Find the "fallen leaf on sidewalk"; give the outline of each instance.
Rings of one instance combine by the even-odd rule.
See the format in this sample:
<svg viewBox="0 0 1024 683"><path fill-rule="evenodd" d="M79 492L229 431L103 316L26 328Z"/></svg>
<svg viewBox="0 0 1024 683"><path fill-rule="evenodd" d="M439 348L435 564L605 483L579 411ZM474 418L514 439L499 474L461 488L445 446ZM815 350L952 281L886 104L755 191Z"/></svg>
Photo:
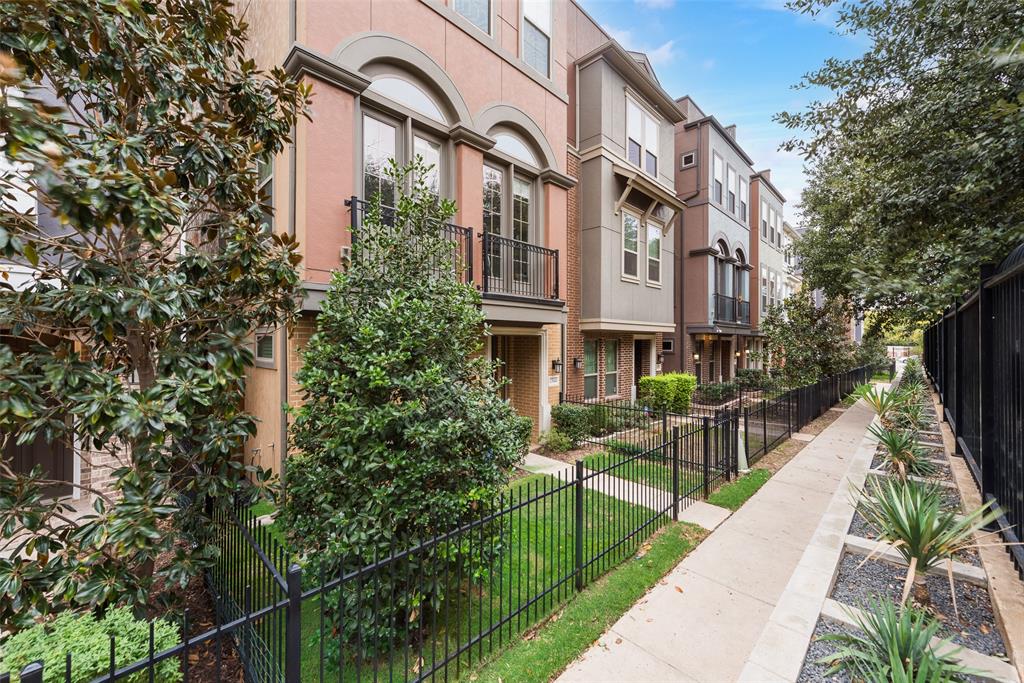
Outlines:
<svg viewBox="0 0 1024 683"><path fill-rule="evenodd" d="M617 645L622 643L622 639L621 638L617 638L615 641L615 645L616 643Z"/></svg>
<svg viewBox="0 0 1024 683"><path fill-rule="evenodd" d="M683 593L683 589L680 586L676 585L675 588L676 591L680 593Z"/></svg>

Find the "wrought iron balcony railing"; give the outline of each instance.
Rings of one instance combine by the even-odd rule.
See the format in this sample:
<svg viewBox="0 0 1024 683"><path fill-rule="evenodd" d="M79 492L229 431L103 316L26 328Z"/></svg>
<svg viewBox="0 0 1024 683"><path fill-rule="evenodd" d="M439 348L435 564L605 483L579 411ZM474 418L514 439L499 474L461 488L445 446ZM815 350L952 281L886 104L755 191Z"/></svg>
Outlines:
<svg viewBox="0 0 1024 683"><path fill-rule="evenodd" d="M737 322L745 324L750 324L750 306L749 301L741 301L737 301Z"/></svg>
<svg viewBox="0 0 1024 683"><path fill-rule="evenodd" d="M714 320L717 322L728 322L733 323L737 321L736 316L736 299L732 297L716 293L714 295Z"/></svg>
<svg viewBox="0 0 1024 683"><path fill-rule="evenodd" d="M484 232L483 237L483 295L561 304L559 293L559 251L526 242Z"/></svg>
<svg viewBox="0 0 1024 683"><path fill-rule="evenodd" d="M451 241L453 249L452 263L459 271L464 282L473 282L473 248L472 229L450 223L438 221L438 229L441 235ZM358 240L362 231L365 217L371 206L370 202L354 196L345 200L345 205L350 209L353 244ZM381 211L381 220L389 225L393 225L398 211L394 207L382 206ZM438 269L443 268L438 264Z"/></svg>

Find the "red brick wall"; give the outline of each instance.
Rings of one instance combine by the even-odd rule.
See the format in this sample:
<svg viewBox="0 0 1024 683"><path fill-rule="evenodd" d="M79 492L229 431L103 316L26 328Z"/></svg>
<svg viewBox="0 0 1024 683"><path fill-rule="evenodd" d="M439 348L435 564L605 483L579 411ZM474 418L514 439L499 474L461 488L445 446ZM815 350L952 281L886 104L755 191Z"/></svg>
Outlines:
<svg viewBox="0 0 1024 683"><path fill-rule="evenodd" d="M583 370L574 368L573 359L583 359L583 338L579 328L581 301L581 229L579 205L579 187L575 186L568 191L567 242L567 274L566 293L568 306L566 329L566 356L565 361L566 375L564 392L570 396L583 396ZM567 155L567 174L578 179L581 173L580 159L571 150Z"/></svg>

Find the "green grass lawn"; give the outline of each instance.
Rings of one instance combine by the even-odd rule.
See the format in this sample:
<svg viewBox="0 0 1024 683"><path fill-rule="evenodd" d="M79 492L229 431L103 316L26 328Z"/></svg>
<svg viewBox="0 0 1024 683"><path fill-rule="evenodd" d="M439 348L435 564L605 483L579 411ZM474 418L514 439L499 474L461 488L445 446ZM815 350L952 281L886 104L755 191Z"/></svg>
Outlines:
<svg viewBox="0 0 1024 683"><path fill-rule="evenodd" d="M509 487L505 508L522 502L524 506L501 517L495 540L496 557L489 571L477 576L451 577L445 590L448 597L439 610L422 614L400 629L390 656L359 662L359 679L380 678L404 680L426 671L435 662L513 613L520 613L477 642L455 662L450 663L447 674L453 677L478 665L479 661L548 617L576 594L573 578L575 551L575 489L550 476L532 475L516 481ZM668 515L658 518L627 542L618 542L656 516L653 510L624 502L595 491L585 490L583 512L585 573L587 584L635 554L637 547L668 520ZM321 630L321 601L313 596L302 603L303 681L320 681L321 645L318 636ZM340 680L357 681L356 667L348 647ZM269 622L260 629L266 643L276 643L284 636ZM339 680L338 664L327 661L324 665L324 680ZM273 591L254 596L254 608L266 604ZM323 620L324 632L331 633L330 620ZM335 605L336 593L324 604ZM479 551L479 540L474 533L474 547ZM373 604L366 604L367 615L373 612ZM386 595L378 598L382 602L392 599ZM463 551L468 540L462 537Z"/></svg>
<svg viewBox="0 0 1024 683"><path fill-rule="evenodd" d="M469 675L462 678L481 683L527 683L550 680L576 658L685 556L708 533L698 527L686 524L671 524L650 541L646 553L637 555L594 583L570 600L540 628L519 639Z"/></svg>
<svg viewBox="0 0 1024 683"><path fill-rule="evenodd" d="M600 470L617 465L622 465L608 474L615 477L654 487L668 492L672 492L672 468L670 462L664 463L659 459L643 458L634 458L634 456L603 452L598 452L584 457L584 463L586 468L593 471ZM681 488L682 486L682 472L681 474Z"/></svg>
<svg viewBox="0 0 1024 683"><path fill-rule="evenodd" d="M736 510L760 488L771 476L771 471L764 469L755 469L733 482L722 487L717 491L710 495L707 502L732 510Z"/></svg>

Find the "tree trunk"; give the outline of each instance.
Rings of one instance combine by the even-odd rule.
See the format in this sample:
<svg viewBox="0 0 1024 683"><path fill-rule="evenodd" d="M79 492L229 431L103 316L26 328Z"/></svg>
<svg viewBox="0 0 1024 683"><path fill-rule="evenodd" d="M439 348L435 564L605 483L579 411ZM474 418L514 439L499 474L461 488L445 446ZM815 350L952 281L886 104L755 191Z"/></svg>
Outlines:
<svg viewBox="0 0 1024 683"><path fill-rule="evenodd" d="M927 609L931 607L930 593L926 583L926 577L924 573L920 573L915 576L912 589L914 602L919 607L923 609Z"/></svg>

